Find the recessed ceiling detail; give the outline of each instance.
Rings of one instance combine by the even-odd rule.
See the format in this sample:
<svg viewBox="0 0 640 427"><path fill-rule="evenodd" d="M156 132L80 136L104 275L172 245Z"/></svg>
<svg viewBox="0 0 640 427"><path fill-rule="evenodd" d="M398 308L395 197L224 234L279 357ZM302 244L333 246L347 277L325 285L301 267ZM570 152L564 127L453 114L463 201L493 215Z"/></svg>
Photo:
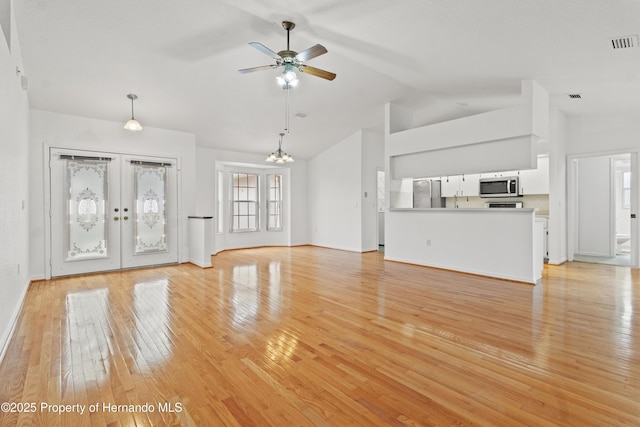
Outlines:
<svg viewBox="0 0 640 427"><path fill-rule="evenodd" d="M629 35L631 36L626 36L610 39L611 45L614 50L621 49L632 48L638 46L638 35Z"/></svg>

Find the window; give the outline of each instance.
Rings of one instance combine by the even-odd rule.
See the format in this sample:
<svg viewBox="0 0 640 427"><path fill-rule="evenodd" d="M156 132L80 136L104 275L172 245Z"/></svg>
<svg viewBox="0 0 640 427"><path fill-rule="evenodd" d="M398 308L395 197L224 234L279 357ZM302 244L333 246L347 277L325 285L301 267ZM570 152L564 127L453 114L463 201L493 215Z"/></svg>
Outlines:
<svg viewBox="0 0 640 427"><path fill-rule="evenodd" d="M233 173L231 175L232 188L231 219L231 232L253 231L257 231L259 226L258 215L258 175L253 174Z"/></svg>
<svg viewBox="0 0 640 427"><path fill-rule="evenodd" d="M282 230L282 175L267 175L268 195L267 230L274 231Z"/></svg>
<svg viewBox="0 0 640 427"><path fill-rule="evenodd" d="M223 222L224 214L224 205L223 201L224 193L224 175L222 171L218 171L217 174L217 233L224 233L224 220Z"/></svg>

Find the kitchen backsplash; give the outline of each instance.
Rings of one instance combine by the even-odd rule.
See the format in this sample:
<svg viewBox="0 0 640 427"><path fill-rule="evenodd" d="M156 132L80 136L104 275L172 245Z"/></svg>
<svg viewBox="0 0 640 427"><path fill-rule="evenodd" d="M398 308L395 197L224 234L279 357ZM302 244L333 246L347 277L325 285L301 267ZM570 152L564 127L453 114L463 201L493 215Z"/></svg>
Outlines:
<svg viewBox="0 0 640 427"><path fill-rule="evenodd" d="M457 198L458 208L484 208L486 202L496 201L500 202L515 201L523 203L523 208L532 208L537 209L539 215L544 215L548 214L549 208L549 196L545 194L543 195L527 195L515 198L481 198L477 196L465 196ZM453 208L456 200L452 197L448 197L446 200L446 208Z"/></svg>

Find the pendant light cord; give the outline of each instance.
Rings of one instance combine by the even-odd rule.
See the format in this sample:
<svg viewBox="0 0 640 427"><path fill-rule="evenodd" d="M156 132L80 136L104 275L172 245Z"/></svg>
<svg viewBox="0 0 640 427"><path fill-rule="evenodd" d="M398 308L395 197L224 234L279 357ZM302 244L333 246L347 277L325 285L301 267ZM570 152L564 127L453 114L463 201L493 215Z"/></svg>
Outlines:
<svg viewBox="0 0 640 427"><path fill-rule="evenodd" d="M289 122L290 110L289 104L290 96L290 90L288 87L286 90L287 92L285 100L285 130L288 135L290 132L290 120Z"/></svg>

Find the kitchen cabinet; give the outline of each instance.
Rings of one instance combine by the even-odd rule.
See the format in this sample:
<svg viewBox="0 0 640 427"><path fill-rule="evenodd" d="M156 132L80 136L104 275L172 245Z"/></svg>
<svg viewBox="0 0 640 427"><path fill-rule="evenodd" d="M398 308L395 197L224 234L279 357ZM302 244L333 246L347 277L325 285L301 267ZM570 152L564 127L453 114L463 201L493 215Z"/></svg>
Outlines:
<svg viewBox="0 0 640 427"><path fill-rule="evenodd" d="M519 171L503 171L499 172L493 172L483 173L479 175L479 178L487 178L502 177L517 176L519 175Z"/></svg>
<svg viewBox="0 0 640 427"><path fill-rule="evenodd" d="M520 187L523 195L536 194L549 194L549 158L545 156L546 157L538 157L537 162L537 169L523 170L520 173Z"/></svg>
<svg viewBox="0 0 640 427"><path fill-rule="evenodd" d="M470 174L468 175L463 175L460 179L460 189L459 196L479 196L479 182L480 174Z"/></svg>
<svg viewBox="0 0 640 427"><path fill-rule="evenodd" d="M457 195L459 196L461 176L457 175L455 176L441 177L441 191L442 197L453 197Z"/></svg>
<svg viewBox="0 0 640 427"><path fill-rule="evenodd" d="M459 175L446 177L442 177L442 197L467 196L479 196L479 182L480 174L470 174L468 175Z"/></svg>

